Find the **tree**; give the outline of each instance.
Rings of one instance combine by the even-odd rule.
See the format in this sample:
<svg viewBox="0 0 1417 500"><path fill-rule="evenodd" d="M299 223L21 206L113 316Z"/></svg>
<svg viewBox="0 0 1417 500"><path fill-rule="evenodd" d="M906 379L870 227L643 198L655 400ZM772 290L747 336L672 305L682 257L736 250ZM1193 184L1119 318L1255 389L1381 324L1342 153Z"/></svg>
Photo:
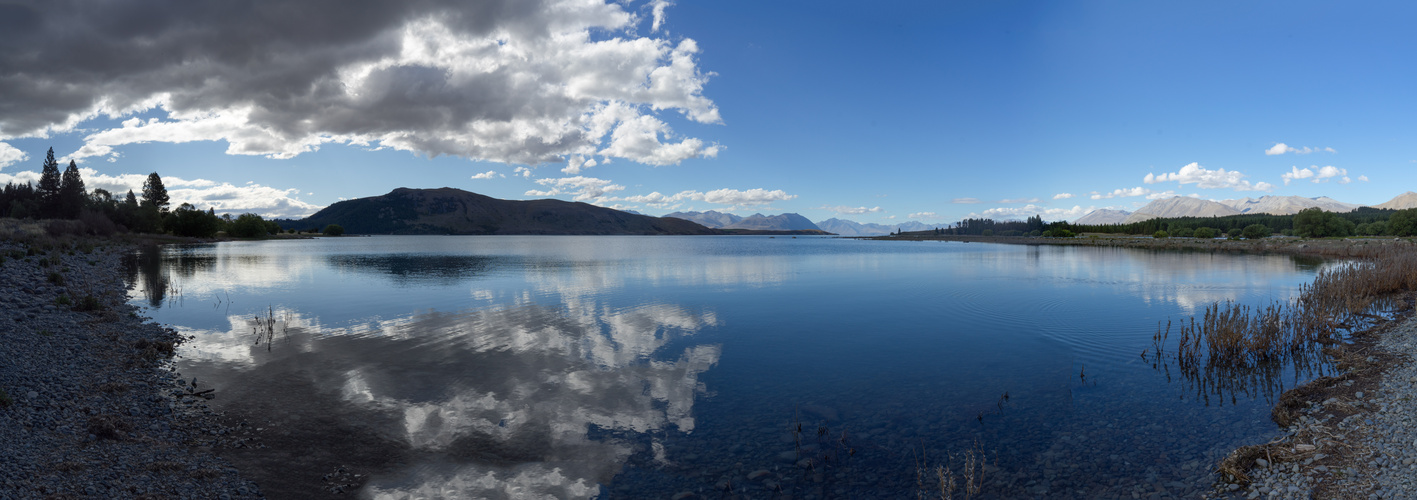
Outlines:
<svg viewBox="0 0 1417 500"><path fill-rule="evenodd" d="M1293 222L1296 236L1320 238L1327 237L1343 237L1351 235L1356 228L1354 223L1335 214L1318 208L1310 208L1301 211L1294 215ZM1398 217L1395 212L1393 218Z"/></svg>
<svg viewBox="0 0 1417 500"><path fill-rule="evenodd" d="M344 229L342 226L335 224L331 224L324 227L323 234L330 236L340 236L344 233Z"/></svg>
<svg viewBox="0 0 1417 500"><path fill-rule="evenodd" d="M1245 239L1258 239L1270 237L1271 232L1267 226L1260 224L1252 224L1242 229L1242 234Z"/></svg>
<svg viewBox="0 0 1417 500"><path fill-rule="evenodd" d="M85 205L87 194L84 183L75 163L72 159L62 176L59 192L58 208L60 217L70 219L76 218Z"/></svg>
<svg viewBox="0 0 1417 500"><path fill-rule="evenodd" d="M1169 236L1168 232L1163 230L1159 230L1152 234L1153 238L1168 238Z"/></svg>
<svg viewBox="0 0 1417 500"><path fill-rule="evenodd" d="M1240 228L1236 227L1230 229L1226 232L1226 236L1231 239L1236 239L1240 238L1244 231Z"/></svg>
<svg viewBox="0 0 1417 500"><path fill-rule="evenodd" d="M143 186L143 205L164 214L167 212L167 208L169 204L169 197L160 177L156 172L152 172L148 177Z"/></svg>
<svg viewBox="0 0 1417 500"><path fill-rule="evenodd" d="M169 229L176 235L180 236L201 237L211 237L217 233L222 221L212 211L205 212L188 203L183 203L173 211L167 221Z"/></svg>
<svg viewBox="0 0 1417 500"><path fill-rule="evenodd" d="M51 147L48 152L42 168L37 191L39 201L41 218L53 217L57 215L59 210L61 183L61 175Z"/></svg>
<svg viewBox="0 0 1417 500"><path fill-rule="evenodd" d="M1211 239L1216 236L1216 232L1214 229L1207 227L1201 227L1194 230L1193 235L1195 238L1202 239Z"/></svg>
<svg viewBox="0 0 1417 500"><path fill-rule="evenodd" d="M229 236L247 238L256 238L263 237L270 233L269 228L265 220L257 214L249 213L241 215L234 220L230 222L227 231Z"/></svg>
<svg viewBox="0 0 1417 500"><path fill-rule="evenodd" d="M1386 233L1397 236L1410 236L1417 232L1417 209L1405 209L1394 212L1390 217L1386 225Z"/></svg>

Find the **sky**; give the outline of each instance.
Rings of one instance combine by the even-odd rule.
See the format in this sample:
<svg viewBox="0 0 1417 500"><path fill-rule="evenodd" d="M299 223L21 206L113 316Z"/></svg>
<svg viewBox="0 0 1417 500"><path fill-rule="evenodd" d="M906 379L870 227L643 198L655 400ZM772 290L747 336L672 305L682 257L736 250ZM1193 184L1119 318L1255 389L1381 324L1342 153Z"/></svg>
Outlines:
<svg viewBox="0 0 1417 500"><path fill-rule="evenodd" d="M47 150L78 164L89 188L139 192L148 172L160 173L175 204L185 202L220 212L298 218L345 199L380 195L399 187L453 187L505 199L557 198L658 215L676 211L799 213L816 222L835 217L861 222L945 224L967 218L1073 220L1096 208L1133 210L1156 198L1191 196L1216 200L1272 195L1325 196L1351 203L1374 205L1417 187L1417 32L1409 27L1417 3L1254 2L790 1L590 0L245 0L24 0L0 5L0 182L35 182Z"/></svg>

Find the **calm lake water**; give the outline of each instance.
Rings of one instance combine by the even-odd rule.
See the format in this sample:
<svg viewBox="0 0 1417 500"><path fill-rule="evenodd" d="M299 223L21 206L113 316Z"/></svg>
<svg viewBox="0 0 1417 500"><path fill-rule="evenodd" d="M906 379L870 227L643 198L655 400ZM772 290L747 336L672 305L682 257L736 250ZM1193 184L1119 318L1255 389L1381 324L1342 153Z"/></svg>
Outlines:
<svg viewBox="0 0 1417 500"><path fill-rule="evenodd" d="M1312 278L1319 264L1284 257L1083 248L777 237L476 237L426 236L243 242L164 248L135 259L133 297L155 319L196 338L181 349L177 370L216 391L218 409L247 413L269 443L290 436L363 437L355 453L382 446L392 450L361 493L376 498L668 498L687 491L702 497L791 498L915 497L918 463L949 466L962 486L968 458L988 459L973 471L985 497L1131 498L1133 494L1192 497L1211 485L1213 465L1235 447L1265 441L1277 434L1265 391L1217 394L1141 358L1161 322L1190 315L1216 300L1260 304L1288 298ZM1310 375L1286 371L1279 383L1290 386ZM321 442L305 442L316 457ZM269 458L276 469L288 456Z"/></svg>

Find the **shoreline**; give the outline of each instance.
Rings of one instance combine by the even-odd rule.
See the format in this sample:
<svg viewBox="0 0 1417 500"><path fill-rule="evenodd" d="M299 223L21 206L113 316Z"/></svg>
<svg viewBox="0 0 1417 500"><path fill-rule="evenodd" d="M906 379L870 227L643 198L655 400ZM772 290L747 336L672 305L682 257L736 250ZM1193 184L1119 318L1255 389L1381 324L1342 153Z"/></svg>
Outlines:
<svg viewBox="0 0 1417 500"><path fill-rule="evenodd" d="M212 451L214 446L226 445L228 431L208 406L199 380L195 388L174 372L173 347L184 340L177 332L152 322L129 303L124 258L135 246L115 239L26 237L12 234L0 241L0 304L4 305L0 320L0 392L0 443L0 498L264 498L258 487Z"/></svg>
<svg viewBox="0 0 1417 500"><path fill-rule="evenodd" d="M1336 375L1314 379L1282 393L1272 410L1272 420L1283 435L1268 443L1257 443L1239 448L1215 466L1220 478L1207 498L1417 498L1417 365L1412 362L1417 356L1417 291L1406 291L1393 298L1400 304L1392 318L1351 335L1351 342L1323 350L1339 371ZM1105 235L1086 235L1074 238L908 235L853 238L888 241L943 241L1027 245L1089 246L1157 250L1278 254L1324 258L1360 258L1386 246L1413 246L1411 239L1389 238L1315 239L1285 237L1248 240L1169 238Z"/></svg>

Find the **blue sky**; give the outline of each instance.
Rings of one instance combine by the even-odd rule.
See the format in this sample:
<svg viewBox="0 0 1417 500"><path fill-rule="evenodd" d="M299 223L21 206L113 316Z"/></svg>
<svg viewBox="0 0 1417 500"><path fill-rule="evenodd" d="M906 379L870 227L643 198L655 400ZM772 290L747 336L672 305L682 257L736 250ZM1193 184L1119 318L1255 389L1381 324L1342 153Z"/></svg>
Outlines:
<svg viewBox="0 0 1417 500"><path fill-rule="evenodd" d="M560 198L660 214L680 209L802 214L815 221L838 217L864 222L951 222L966 217L1073 219L1094 208L1134 209L1153 198L1182 195L1221 199L1274 195L1327 196L1350 203L1378 204L1417 186L1415 123L1412 4L1071 2L708 2L655 0L605 4L592 0L430 2L428 7L371 1L368 10L331 16L323 2L253 2L284 7L278 20L268 10L220 11L221 2L191 2L186 9L161 8L162 2L136 0L109 4L41 2L11 8L0 70L0 182L35 179L46 148L80 161L92 186L123 190L155 170L168 179L175 201L281 216L301 216L342 199L382 194L396 187L455 187L507 199ZM285 21L299 29L275 31Z"/></svg>

